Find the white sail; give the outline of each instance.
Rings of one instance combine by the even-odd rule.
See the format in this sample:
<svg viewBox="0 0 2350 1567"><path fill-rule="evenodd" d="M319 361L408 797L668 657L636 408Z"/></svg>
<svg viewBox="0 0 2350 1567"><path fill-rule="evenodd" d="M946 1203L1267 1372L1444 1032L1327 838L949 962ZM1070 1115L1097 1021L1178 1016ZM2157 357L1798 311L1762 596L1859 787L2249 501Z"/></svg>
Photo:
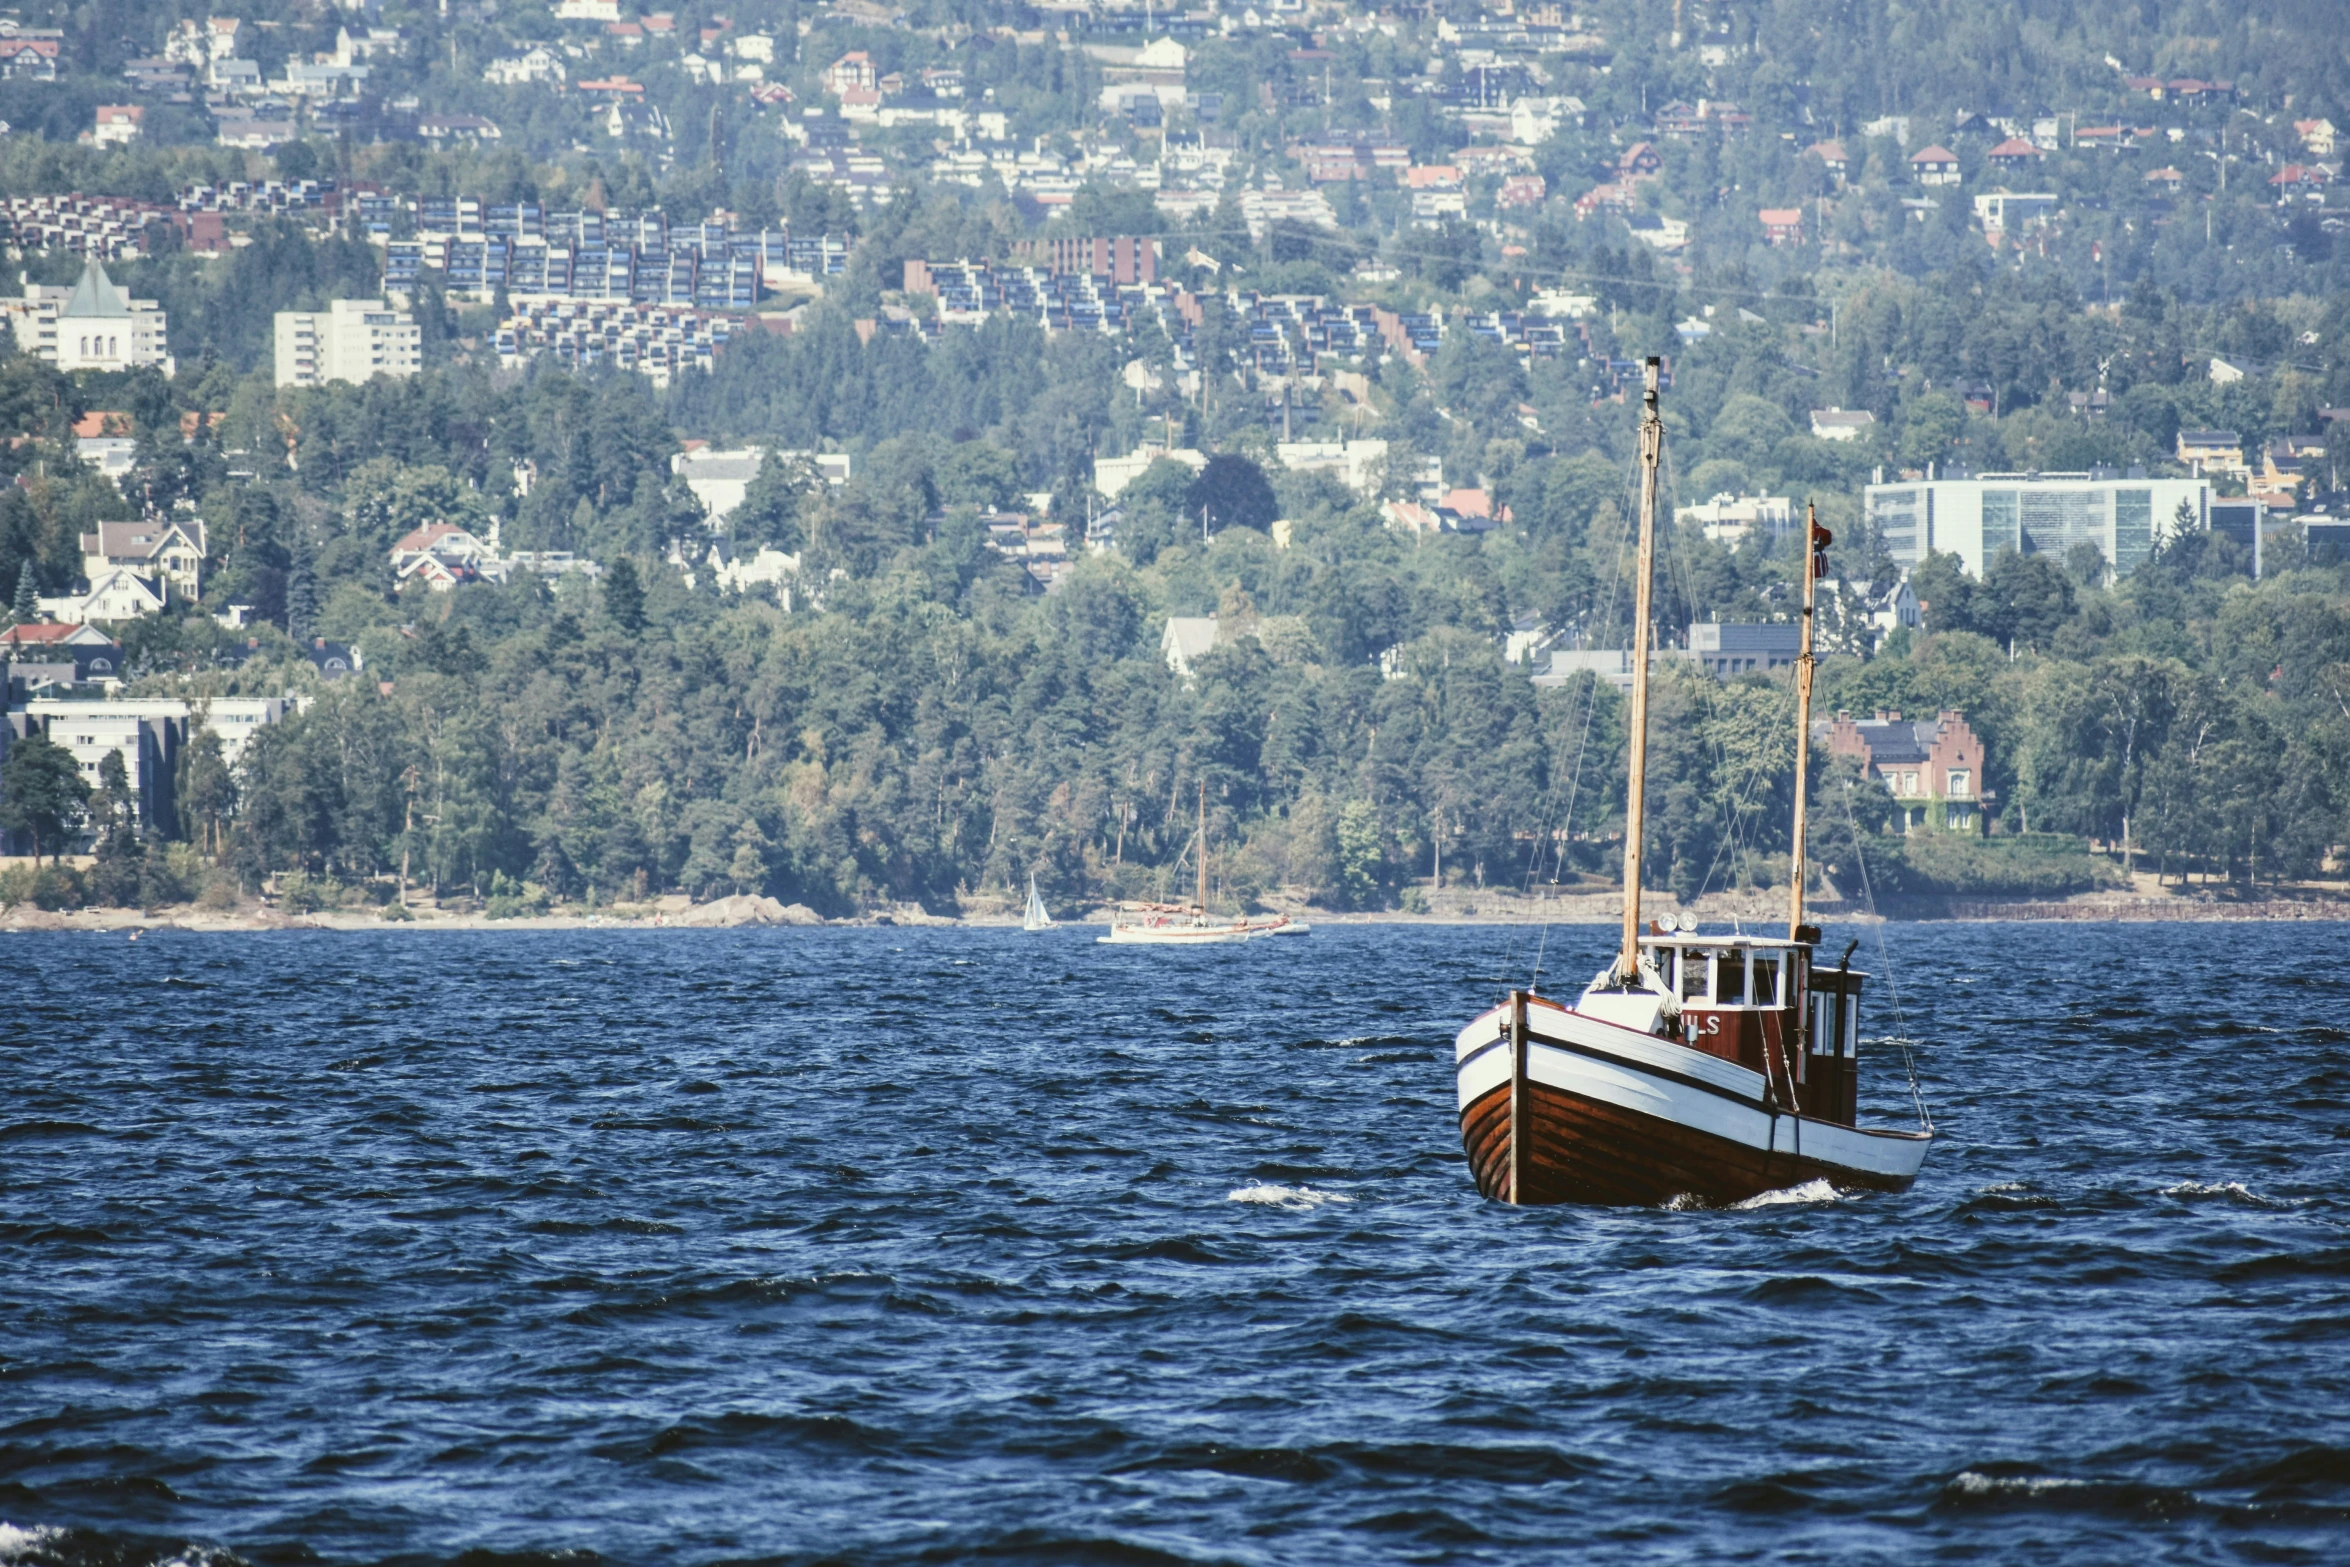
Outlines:
<svg viewBox="0 0 2350 1567"><path fill-rule="evenodd" d="M1054 924L1039 894L1033 873L1029 877L1028 899L1023 927L1027 931L1036 931L1051 928Z"/></svg>

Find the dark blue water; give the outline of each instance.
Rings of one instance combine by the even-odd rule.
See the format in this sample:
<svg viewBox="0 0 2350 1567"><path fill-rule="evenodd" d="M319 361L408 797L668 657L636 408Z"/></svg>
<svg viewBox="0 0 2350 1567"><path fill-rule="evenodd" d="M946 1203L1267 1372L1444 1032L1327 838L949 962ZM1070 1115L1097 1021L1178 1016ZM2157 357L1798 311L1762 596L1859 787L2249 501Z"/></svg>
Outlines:
<svg viewBox="0 0 2350 1567"><path fill-rule="evenodd" d="M14 937L0 1084L0 1563L437 1562L483 1552L632 1562L1512 1562L1582 1553L1603 1561L2350 1561L2350 931L2209 926L1899 926L1887 932L1941 1141L1910 1195L1783 1200L1725 1212L1506 1210L1475 1198L1458 1147L1448 1036L1491 995L1504 932L1361 927L1205 953L1100 948L1083 932L853 931ZM1610 932L1553 933L1568 973L1597 967ZM1898 1058L1876 1052L1876 1107L1906 1109Z"/></svg>

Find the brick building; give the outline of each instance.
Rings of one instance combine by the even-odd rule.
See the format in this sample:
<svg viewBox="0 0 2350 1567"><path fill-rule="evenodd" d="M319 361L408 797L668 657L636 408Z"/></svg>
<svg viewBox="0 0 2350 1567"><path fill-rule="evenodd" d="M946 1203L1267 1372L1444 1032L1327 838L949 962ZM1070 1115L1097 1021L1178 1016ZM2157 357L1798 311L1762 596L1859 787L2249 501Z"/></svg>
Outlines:
<svg viewBox="0 0 2350 1567"><path fill-rule="evenodd" d="M1988 831L1990 792L1983 787L1986 770L1985 750L1960 711L1944 710L1931 720L1907 720L1897 711L1876 713L1872 719L1858 720L1842 710L1825 727L1828 752L1857 759L1866 774L1883 782L1895 802L1902 832L1955 831L1979 834Z"/></svg>

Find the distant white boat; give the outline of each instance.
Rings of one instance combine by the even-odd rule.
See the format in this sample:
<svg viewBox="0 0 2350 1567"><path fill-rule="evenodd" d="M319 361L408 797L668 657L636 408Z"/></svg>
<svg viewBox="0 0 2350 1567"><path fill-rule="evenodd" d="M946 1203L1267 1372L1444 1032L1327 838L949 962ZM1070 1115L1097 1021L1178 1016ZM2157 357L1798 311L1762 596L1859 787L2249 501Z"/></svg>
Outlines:
<svg viewBox="0 0 2350 1567"><path fill-rule="evenodd" d="M1269 920L1253 920L1243 917L1227 921L1212 921L1202 911L1186 906L1160 905L1126 905L1114 915L1110 933L1096 939L1103 944L1205 945L1245 941L1277 935L1305 935L1311 929L1307 923L1279 915Z"/></svg>
<svg viewBox="0 0 2350 1567"><path fill-rule="evenodd" d="M1200 791L1200 812L1197 842L1198 898L1194 905L1152 904L1124 904L1114 913L1109 933L1096 939L1101 944L1145 944L1187 946L1242 942L1269 936L1307 934L1310 926L1285 915L1257 921L1242 915L1226 921L1210 919L1206 906L1204 783Z"/></svg>
<svg viewBox="0 0 2350 1567"><path fill-rule="evenodd" d="M1027 905L1023 925L1025 931L1033 932L1052 928L1054 924L1039 894L1033 872L1029 878Z"/></svg>

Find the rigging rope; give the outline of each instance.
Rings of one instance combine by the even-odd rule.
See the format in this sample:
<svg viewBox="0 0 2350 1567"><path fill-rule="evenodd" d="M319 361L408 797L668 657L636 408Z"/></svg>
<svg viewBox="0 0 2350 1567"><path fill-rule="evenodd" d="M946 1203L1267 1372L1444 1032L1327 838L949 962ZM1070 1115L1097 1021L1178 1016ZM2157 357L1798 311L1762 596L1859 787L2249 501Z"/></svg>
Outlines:
<svg viewBox="0 0 2350 1567"><path fill-rule="evenodd" d="M1877 908L1851 801L1851 785L1848 780L1839 794L1844 808L1866 905L1875 922L1875 936L1886 978L1888 993L1893 1005L1897 1031L1893 1039L1902 1052L1915 1106L1923 1129L1931 1134L1933 1123L1922 1096L1893 965L1883 932L1884 922Z"/></svg>
<svg viewBox="0 0 2350 1567"><path fill-rule="evenodd" d="M1752 857L1754 837L1764 829L1761 816L1749 812L1748 805L1763 778L1768 754L1759 754L1723 805L1725 819L1723 837L1718 841L1695 896L1700 898L1712 888L1727 856L1730 873L1723 890L1734 891L1739 862ZM1667 539L1669 567L1675 574L1685 609L1693 616L1698 608L1693 569L1677 527ZM1720 694L1709 679L1701 687L1710 726L1721 717ZM1710 743L1718 770L1728 768L1729 757L1718 732ZM1795 692L1792 679L1781 699L1783 712L1795 707ZM1665 452L1666 487L1675 483L1670 449Z"/></svg>
<svg viewBox="0 0 2350 1567"><path fill-rule="evenodd" d="M1566 794L1564 811L1557 830L1553 882L1563 869L1574 812L1579 796L1579 784L1598 702L1600 677L1596 671L1588 671L1584 693L1584 720ZM1635 523L1636 501L1619 530L1604 608L1596 624L1604 627L1612 623L1614 606L1625 577L1624 564L1627 542ZM1551 838L1545 818L1537 823L1543 827L1530 849L1525 889L1530 895L1537 883L1546 844ZM1549 894L1541 896L1545 914L1540 926L1529 990L1537 989L1551 923ZM1505 977L1513 966L1518 931L1513 926L1505 948L1503 971ZM1636 492L1637 457L1626 465L1626 485L1621 495L1628 498Z"/></svg>

